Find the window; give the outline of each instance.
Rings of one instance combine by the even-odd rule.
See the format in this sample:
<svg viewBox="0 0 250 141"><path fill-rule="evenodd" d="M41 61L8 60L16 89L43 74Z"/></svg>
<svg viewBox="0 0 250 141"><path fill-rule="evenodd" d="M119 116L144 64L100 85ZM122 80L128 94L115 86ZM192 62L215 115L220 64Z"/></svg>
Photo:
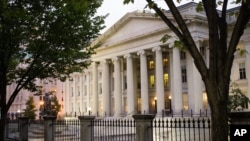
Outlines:
<svg viewBox="0 0 250 141"><path fill-rule="evenodd" d="M78 86L77 88L78 96L80 96L80 87Z"/></svg>
<svg viewBox="0 0 250 141"><path fill-rule="evenodd" d="M168 85L168 79L169 81L168 74L166 72L164 75L164 86L167 87Z"/></svg>
<svg viewBox="0 0 250 141"><path fill-rule="evenodd" d="M153 88L155 87L155 79L154 75L150 75L150 87Z"/></svg>
<svg viewBox="0 0 250 141"><path fill-rule="evenodd" d="M184 110L188 110L188 106L189 108L188 103L188 95L189 94L185 93L182 95L183 99L183 108Z"/></svg>
<svg viewBox="0 0 250 141"><path fill-rule="evenodd" d="M102 94L102 84L101 83L97 84L99 85L98 88L99 89L98 93L101 94Z"/></svg>
<svg viewBox="0 0 250 141"><path fill-rule="evenodd" d="M203 94L203 107L204 109L208 109L208 101L206 92L203 92L202 96Z"/></svg>
<svg viewBox="0 0 250 141"><path fill-rule="evenodd" d="M202 56L205 56L205 47L204 46L200 46L200 52Z"/></svg>
<svg viewBox="0 0 250 141"><path fill-rule="evenodd" d="M239 73L240 79L246 79L246 74L245 63L240 63L239 66Z"/></svg>
<svg viewBox="0 0 250 141"><path fill-rule="evenodd" d="M182 77L182 83L186 83L187 81L187 74L186 67L184 65L181 70L182 75L181 73Z"/></svg>
<svg viewBox="0 0 250 141"><path fill-rule="evenodd" d="M127 89L127 78L128 77L124 76L124 89Z"/></svg>
<svg viewBox="0 0 250 141"><path fill-rule="evenodd" d="M73 87L71 87L71 95L73 98L74 94Z"/></svg>
<svg viewBox="0 0 250 141"><path fill-rule="evenodd" d="M154 61L149 61L149 69L154 69Z"/></svg>
<svg viewBox="0 0 250 141"><path fill-rule="evenodd" d="M169 59L165 58L163 60L163 65L165 68L168 64L168 60Z"/></svg>
<svg viewBox="0 0 250 141"><path fill-rule="evenodd" d="M186 58L186 54L183 50L182 52L181 50L180 55L181 60L187 59Z"/></svg>

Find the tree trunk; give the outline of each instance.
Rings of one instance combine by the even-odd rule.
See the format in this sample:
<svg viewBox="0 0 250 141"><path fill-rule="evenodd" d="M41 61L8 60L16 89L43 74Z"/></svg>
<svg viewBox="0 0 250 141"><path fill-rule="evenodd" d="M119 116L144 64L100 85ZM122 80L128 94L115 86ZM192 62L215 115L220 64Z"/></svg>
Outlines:
<svg viewBox="0 0 250 141"><path fill-rule="evenodd" d="M1 115L0 124L1 129L0 132L0 141L5 141L6 137L5 134L6 136L6 129L5 131L6 123L6 116L5 115Z"/></svg>
<svg viewBox="0 0 250 141"><path fill-rule="evenodd" d="M211 113L212 128L211 126L212 132L212 141L228 141L228 115L227 104L223 102L216 102L215 104L211 105L210 106L212 114Z"/></svg>

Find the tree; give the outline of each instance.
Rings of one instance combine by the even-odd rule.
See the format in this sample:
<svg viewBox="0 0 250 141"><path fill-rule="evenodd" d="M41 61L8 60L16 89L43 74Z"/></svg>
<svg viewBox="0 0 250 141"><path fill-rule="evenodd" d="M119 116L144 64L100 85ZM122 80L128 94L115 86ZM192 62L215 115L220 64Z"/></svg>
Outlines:
<svg viewBox="0 0 250 141"><path fill-rule="evenodd" d="M102 0L52 0L48 1L44 0L35 1L31 0L2 0L0 3L0 105L1 111L0 128L5 129L5 120L9 109L16 97L22 89L26 89L30 91L37 91L36 80L41 80L49 78L64 80L73 72L80 72L90 64L89 58L94 52L95 46L90 46L91 41L98 36L100 30L104 28L103 24L106 16L97 16L96 11L102 3ZM9 98L7 100L6 91L7 85L15 84L13 91ZM0 133L0 140L4 140L5 130L1 130Z"/></svg>
<svg viewBox="0 0 250 141"><path fill-rule="evenodd" d="M241 111L245 108L248 107L248 103L250 103L250 100L249 99L242 91L238 86L236 83L232 83L231 88L230 94L231 93L229 96L228 107L228 111Z"/></svg>
<svg viewBox="0 0 250 141"><path fill-rule="evenodd" d="M59 111L60 113L61 105L59 103L59 102L56 96L52 96L51 99L51 104L52 112L55 113L56 116Z"/></svg>
<svg viewBox="0 0 250 141"><path fill-rule="evenodd" d="M26 104L26 108L24 109L24 113L23 113L25 117L28 117L33 120L36 118L36 113L35 112L37 111L36 107L34 103L34 100L32 96L30 96L27 101Z"/></svg>
<svg viewBox="0 0 250 141"><path fill-rule="evenodd" d="M173 0L165 0L167 7L172 14L173 15L169 17L159 5L152 0L146 0L149 8L153 9L156 13L163 21L173 32L178 38L177 45L183 45L193 58L195 65L201 75L203 81L205 86L212 115L211 114L212 128L212 141L228 141L228 113L227 106L228 100L231 70L235 52L240 39L244 32L244 31L248 24L250 16L250 0L239 0L233 1L239 5L236 16L237 18L235 24L229 26L226 19L228 11L228 0L202 0L198 2L197 10L203 9L207 17L208 37L209 59L209 64L207 65L204 60L198 49L185 21ZM124 3L134 2L134 0L124 0ZM232 28L232 32L229 36L228 27ZM217 9L219 4L221 7L220 11ZM176 0L177 2L181 2L181 0ZM173 17L174 21L171 21L172 17Z"/></svg>

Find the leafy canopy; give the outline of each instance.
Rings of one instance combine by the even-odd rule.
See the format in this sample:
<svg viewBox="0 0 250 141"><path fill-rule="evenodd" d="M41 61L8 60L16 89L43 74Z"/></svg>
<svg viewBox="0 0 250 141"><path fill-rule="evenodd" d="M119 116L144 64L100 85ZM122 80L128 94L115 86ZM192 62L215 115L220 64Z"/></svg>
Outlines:
<svg viewBox="0 0 250 141"><path fill-rule="evenodd" d="M82 72L90 63L89 57L94 53L95 46L90 46L90 42L99 35L99 31L104 28L104 20L106 16L96 16L96 10L102 5L102 0L39 0L2 0L0 3L0 82L1 108L5 107L6 95L6 87L11 84L16 83L16 87L7 105L7 109L8 109L21 89L27 89L33 91L37 90L35 82L37 79L58 78L63 80L74 72Z"/></svg>

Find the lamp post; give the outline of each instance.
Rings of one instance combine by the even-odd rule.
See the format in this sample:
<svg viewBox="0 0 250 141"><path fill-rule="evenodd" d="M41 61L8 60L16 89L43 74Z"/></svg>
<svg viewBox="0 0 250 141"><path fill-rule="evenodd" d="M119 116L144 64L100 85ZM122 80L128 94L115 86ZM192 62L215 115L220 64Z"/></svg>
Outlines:
<svg viewBox="0 0 250 141"><path fill-rule="evenodd" d="M155 114L157 114L157 97L154 98L155 104Z"/></svg>
<svg viewBox="0 0 250 141"><path fill-rule="evenodd" d="M44 102L41 98L40 100L39 105L39 120L41 120L42 110L43 110Z"/></svg>
<svg viewBox="0 0 250 141"><path fill-rule="evenodd" d="M88 112L90 116L91 114L91 107L88 107Z"/></svg>
<svg viewBox="0 0 250 141"><path fill-rule="evenodd" d="M170 113L172 113L172 111L171 100L172 98L170 94L168 98L169 98L169 105Z"/></svg>

